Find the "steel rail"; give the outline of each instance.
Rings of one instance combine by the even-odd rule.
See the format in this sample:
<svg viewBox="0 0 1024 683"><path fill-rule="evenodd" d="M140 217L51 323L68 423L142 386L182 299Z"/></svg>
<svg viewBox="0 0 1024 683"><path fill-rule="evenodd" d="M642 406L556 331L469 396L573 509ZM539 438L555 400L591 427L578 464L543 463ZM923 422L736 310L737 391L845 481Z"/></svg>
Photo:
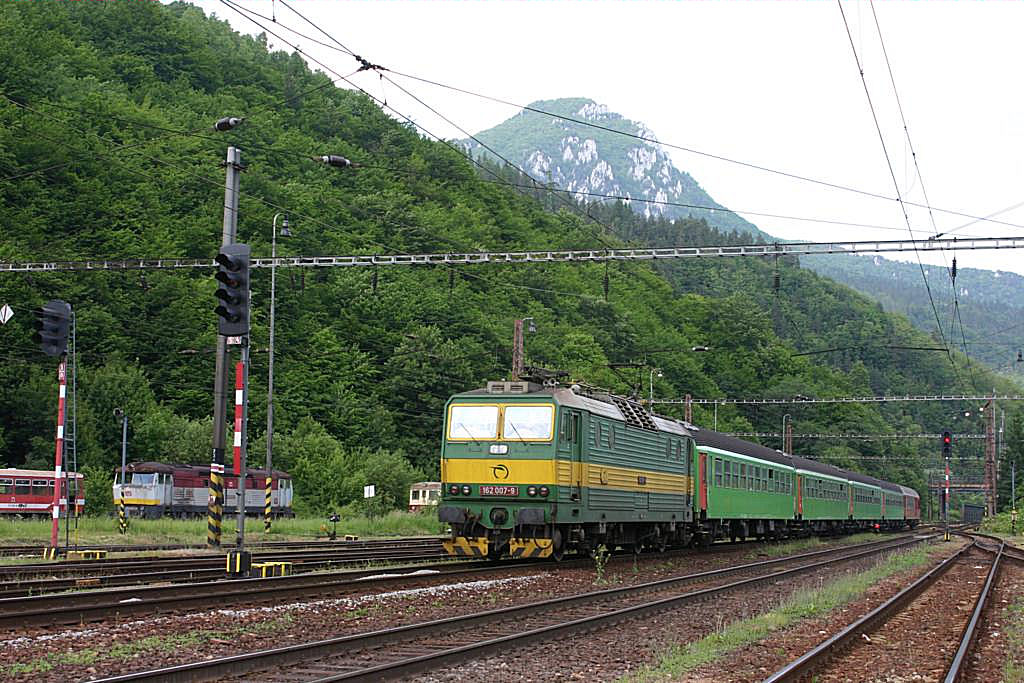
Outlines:
<svg viewBox="0 0 1024 683"><path fill-rule="evenodd" d="M975 541L964 547L906 587L894 596L845 628L764 679L761 683L779 683L800 681L810 676L844 647L848 645L862 633L866 633L885 621L935 582L969 550L975 547Z"/></svg>
<svg viewBox="0 0 1024 683"><path fill-rule="evenodd" d="M982 590L978 597L970 620L966 626L962 635L958 649L944 679L944 683L957 683L965 671L967 656L974 643L981 618L987 603L990 592L998 573L1005 546L1005 542L1001 542Z"/></svg>
<svg viewBox="0 0 1024 683"><path fill-rule="evenodd" d="M834 557L737 581L717 587L702 589L523 632L476 642L471 644L324 678L317 681L365 680L376 681L417 672L442 664L449 664L490 651L511 647L576 631L587 630L669 609L687 602L702 600L733 589L769 582L918 543L935 536L918 536L908 539L891 539L774 559L665 579L634 586L615 588L583 594L546 600L534 603L347 636L106 678L94 683L125 683L132 681L175 683L216 680L271 668L279 673L282 667L295 664L300 665L337 654L404 641L438 633L449 634L455 629L465 629L491 623L516 624L521 618L656 591L670 590L677 585L829 554L841 554Z"/></svg>
<svg viewBox="0 0 1024 683"><path fill-rule="evenodd" d="M23 577L42 574L47 576L77 574L95 570L108 571L163 568L169 570L178 569L224 567L224 554L203 554L198 556L173 558L161 557L144 557L29 564L0 566L0 577ZM394 559L403 553L433 554L439 557L447 556L440 542L428 543L396 544L366 548L349 549L343 548L269 552L253 554L253 561L293 561L297 563L310 560L365 561Z"/></svg>
<svg viewBox="0 0 1024 683"><path fill-rule="evenodd" d="M254 551L265 550L302 550L317 549L368 548L388 544L395 544L396 540L324 540L268 541L247 543L247 547ZM152 552L161 551L208 550L205 544L78 544L62 550L104 550L111 553ZM0 556L27 554L38 557L41 546L24 544L0 545ZM405 540L412 542L442 541L445 537L435 536L425 536L423 537L411 537Z"/></svg>

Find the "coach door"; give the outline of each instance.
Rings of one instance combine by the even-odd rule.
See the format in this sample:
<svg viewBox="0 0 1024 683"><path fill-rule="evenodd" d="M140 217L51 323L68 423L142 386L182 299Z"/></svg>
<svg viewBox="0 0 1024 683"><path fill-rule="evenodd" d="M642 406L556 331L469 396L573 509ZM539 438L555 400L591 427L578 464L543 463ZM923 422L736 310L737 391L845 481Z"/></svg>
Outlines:
<svg viewBox="0 0 1024 683"><path fill-rule="evenodd" d="M710 474L707 467L707 454L702 452L699 455L699 508L702 512L707 510L707 502L708 482Z"/></svg>
<svg viewBox="0 0 1024 683"><path fill-rule="evenodd" d="M797 494L796 498L797 512L797 517L802 517L803 510L802 509L802 501L803 477L797 473L796 478L796 484Z"/></svg>

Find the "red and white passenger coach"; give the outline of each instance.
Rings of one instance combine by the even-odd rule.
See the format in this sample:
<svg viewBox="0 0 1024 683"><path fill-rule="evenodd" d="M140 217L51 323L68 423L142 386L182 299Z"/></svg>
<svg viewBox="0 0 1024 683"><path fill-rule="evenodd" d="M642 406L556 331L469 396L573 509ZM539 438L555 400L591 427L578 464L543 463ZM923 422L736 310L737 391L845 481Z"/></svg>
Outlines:
<svg viewBox="0 0 1024 683"><path fill-rule="evenodd" d="M35 516L52 518L55 481L54 471L5 468L0 470L0 514ZM83 512L85 503L83 483L83 475L79 473L66 473L61 478L59 504L62 516L67 513L68 507L67 487L70 481L72 492L72 498L79 515Z"/></svg>

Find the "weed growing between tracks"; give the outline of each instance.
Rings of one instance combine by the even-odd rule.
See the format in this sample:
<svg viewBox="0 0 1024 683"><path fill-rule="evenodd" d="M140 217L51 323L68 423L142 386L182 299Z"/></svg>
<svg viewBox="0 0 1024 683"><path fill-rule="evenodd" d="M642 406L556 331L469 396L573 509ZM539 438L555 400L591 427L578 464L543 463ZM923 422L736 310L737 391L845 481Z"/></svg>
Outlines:
<svg viewBox="0 0 1024 683"><path fill-rule="evenodd" d="M773 544L769 543L761 544L746 554L747 558L753 560L759 557L777 557L804 552L811 552L840 545L867 543L882 540L877 533L860 533L836 538L818 537L813 537L791 540Z"/></svg>
<svg viewBox="0 0 1024 683"><path fill-rule="evenodd" d="M146 654L163 655L210 642L223 641L231 642L246 634L271 634L292 629L294 616L286 614L267 622L234 627L222 630L196 630L188 633L145 637L128 642L116 642L104 650L85 648L76 651L58 652L33 660L10 665L0 672L0 676L24 676L29 674L49 672L62 666L91 667L98 671L129 659L140 660Z"/></svg>
<svg viewBox="0 0 1024 683"><path fill-rule="evenodd" d="M623 683L636 683L672 679L722 657L742 647L761 640L801 620L823 615L838 607L858 599L880 580L927 563L933 550L931 546L919 546L913 549L885 558L870 570L829 583L813 590L801 591L784 600L777 609L754 617L719 626L716 632L698 641L676 646L668 650L657 665L645 668L619 680ZM1021 640L1024 645L1024 623L1022 623Z"/></svg>
<svg viewBox="0 0 1024 683"><path fill-rule="evenodd" d="M1024 597L1016 599L1007 611L1003 625L1006 639L1006 658L1003 668L1003 680L1007 683L1021 683L1024 679Z"/></svg>

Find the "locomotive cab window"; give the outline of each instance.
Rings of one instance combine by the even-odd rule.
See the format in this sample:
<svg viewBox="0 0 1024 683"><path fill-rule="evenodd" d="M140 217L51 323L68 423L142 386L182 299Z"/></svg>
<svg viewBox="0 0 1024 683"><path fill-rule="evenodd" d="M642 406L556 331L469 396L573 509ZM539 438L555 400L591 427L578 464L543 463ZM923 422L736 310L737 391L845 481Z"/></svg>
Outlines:
<svg viewBox="0 0 1024 683"><path fill-rule="evenodd" d="M472 441L497 439L498 433L498 425L499 407L495 405L452 405L449 410L448 439L454 441Z"/></svg>
<svg viewBox="0 0 1024 683"><path fill-rule="evenodd" d="M509 405L504 407L502 425L502 439L510 441L549 441L553 435L554 406L550 405L537 406L525 405Z"/></svg>

